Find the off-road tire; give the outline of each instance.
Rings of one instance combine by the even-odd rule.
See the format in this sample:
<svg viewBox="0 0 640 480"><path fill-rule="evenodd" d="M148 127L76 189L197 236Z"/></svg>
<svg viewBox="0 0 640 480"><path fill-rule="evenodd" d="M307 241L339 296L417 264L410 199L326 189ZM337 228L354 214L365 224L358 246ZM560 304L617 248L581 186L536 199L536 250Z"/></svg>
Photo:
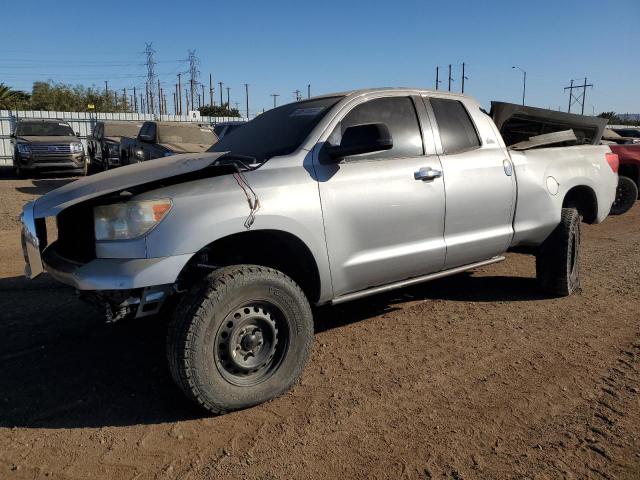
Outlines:
<svg viewBox="0 0 640 480"><path fill-rule="evenodd" d="M180 301L168 326L167 345L167 356L171 374L175 382L190 399L213 414L220 414L253 406L269 400L287 391L299 380L309 355L313 339L313 320L310 306L304 293L294 281L283 273L273 269L254 265L235 265L215 270L192 288ZM273 305L273 311L277 310L278 321L282 332L287 332L286 350L282 342L283 353L277 365L268 377L254 385L237 385L228 380L228 372L218 364L219 332L230 325L229 316L253 302L263 302ZM235 348L229 340L228 350Z"/></svg>
<svg viewBox="0 0 640 480"><path fill-rule="evenodd" d="M540 288L547 293L559 296L569 296L580 289L579 261L581 234L581 216L575 208L562 208L560 223L538 249L536 256L536 275Z"/></svg>
<svg viewBox="0 0 640 480"><path fill-rule="evenodd" d="M634 181L630 178L625 176L621 176L620 175L616 192L616 197L610 212L613 215L620 215L626 213L634 204L638 197L638 188Z"/></svg>

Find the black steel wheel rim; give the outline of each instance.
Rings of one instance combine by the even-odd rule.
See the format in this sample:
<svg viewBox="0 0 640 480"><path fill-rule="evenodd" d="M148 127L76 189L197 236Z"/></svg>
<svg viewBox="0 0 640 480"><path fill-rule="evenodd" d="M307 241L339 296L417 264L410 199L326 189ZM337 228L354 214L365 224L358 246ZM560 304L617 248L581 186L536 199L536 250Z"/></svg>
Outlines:
<svg viewBox="0 0 640 480"><path fill-rule="evenodd" d="M289 329L285 318L280 309L268 301L250 301L239 307L234 309L227 315L217 331L214 346L214 358L216 366L221 375L230 383L239 386L254 386L268 379L276 372L285 356L289 343Z"/></svg>

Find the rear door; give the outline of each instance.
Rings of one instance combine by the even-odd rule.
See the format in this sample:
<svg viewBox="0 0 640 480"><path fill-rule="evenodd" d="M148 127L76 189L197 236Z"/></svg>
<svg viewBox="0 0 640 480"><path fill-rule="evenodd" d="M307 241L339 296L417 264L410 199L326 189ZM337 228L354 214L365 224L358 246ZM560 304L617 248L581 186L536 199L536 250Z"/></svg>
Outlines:
<svg viewBox="0 0 640 480"><path fill-rule="evenodd" d="M436 152L432 132L421 98L406 95L384 96L377 98L357 99L338 115L325 133L325 144L338 144L347 126L380 122L386 124L393 138L393 149L345 158L338 164L323 161L323 149L319 150L314 161L314 168L318 179L334 293L336 296L440 270L445 259L444 229L444 191L442 178L422 179L415 177L421 168L442 171Z"/></svg>
<svg viewBox="0 0 640 480"><path fill-rule="evenodd" d="M477 104L468 99L460 100L455 98L431 97L424 100L438 130L435 136L443 170L446 195L446 211L444 236L447 250L445 264L446 269L487 259L505 252L510 244L513 233L512 225L516 194L516 184L510 159L507 152L498 140L496 129Z"/></svg>

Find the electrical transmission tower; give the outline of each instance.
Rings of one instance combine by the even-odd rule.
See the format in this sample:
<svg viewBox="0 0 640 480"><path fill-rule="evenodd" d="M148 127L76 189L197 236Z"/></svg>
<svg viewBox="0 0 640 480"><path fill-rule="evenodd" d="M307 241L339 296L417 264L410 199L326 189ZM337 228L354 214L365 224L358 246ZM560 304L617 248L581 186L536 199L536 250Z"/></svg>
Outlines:
<svg viewBox="0 0 640 480"><path fill-rule="evenodd" d="M584 108L586 96L586 87L593 87L593 84L587 84L587 79L585 76L583 85L574 85L574 80L571 80L570 86L564 88L565 91L569 89L569 98L568 111L570 114L572 105L578 103L581 107L581 114L584 115ZM574 89L580 91L582 88L582 93L575 94L573 93Z"/></svg>
<svg viewBox="0 0 640 480"><path fill-rule="evenodd" d="M153 114L154 113L154 98L160 99L159 92L155 93L155 81L156 77L155 68L156 63L154 59L155 50L152 47L152 43L146 43L146 47L144 53L146 57L147 78L146 85L146 90L148 111Z"/></svg>
<svg viewBox="0 0 640 480"><path fill-rule="evenodd" d="M189 50L188 53L189 68L190 82L190 88L191 104L193 109L195 110L194 95L196 94L196 90L198 83L198 79L200 72L198 68L200 63L199 59L196 55L195 50Z"/></svg>

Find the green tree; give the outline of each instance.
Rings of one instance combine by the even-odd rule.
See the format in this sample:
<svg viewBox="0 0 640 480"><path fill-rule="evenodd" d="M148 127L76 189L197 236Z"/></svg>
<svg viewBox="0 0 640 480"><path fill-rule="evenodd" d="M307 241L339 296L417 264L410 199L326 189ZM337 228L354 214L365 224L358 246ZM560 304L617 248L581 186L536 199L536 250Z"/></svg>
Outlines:
<svg viewBox="0 0 640 480"><path fill-rule="evenodd" d="M611 112L603 112L598 115L599 118L603 118L608 119L610 124L620 124L622 120L615 112L609 111Z"/></svg>
<svg viewBox="0 0 640 480"><path fill-rule="evenodd" d="M25 92L13 89L3 83L0 83L0 109L22 109L28 106L29 102L29 95Z"/></svg>
<svg viewBox="0 0 640 480"><path fill-rule="evenodd" d="M225 103L220 106L216 105L212 106L210 105L206 105L199 108L200 113L204 116L219 117L241 117L239 110L235 108L230 109L228 103Z"/></svg>
<svg viewBox="0 0 640 480"><path fill-rule="evenodd" d="M104 112L125 112L130 111L130 107L129 102L118 93L113 91L106 92L93 86L87 87L80 85L72 85L47 81L47 82L34 82L31 98L31 107L33 110L78 111L80 112L89 110L88 105L92 103L95 107L95 111Z"/></svg>

